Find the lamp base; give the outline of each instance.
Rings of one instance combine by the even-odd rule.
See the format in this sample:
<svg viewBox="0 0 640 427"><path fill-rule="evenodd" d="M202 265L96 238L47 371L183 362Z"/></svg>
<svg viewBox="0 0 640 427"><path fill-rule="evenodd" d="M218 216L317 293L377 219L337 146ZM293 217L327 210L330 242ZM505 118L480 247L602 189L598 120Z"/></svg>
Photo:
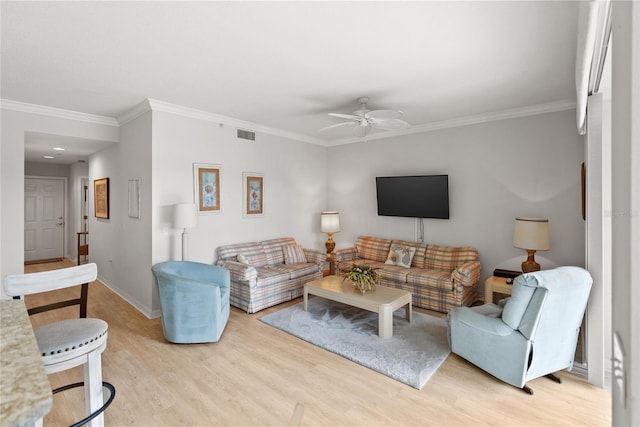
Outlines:
<svg viewBox="0 0 640 427"><path fill-rule="evenodd" d="M536 251L534 250L527 250L528 256L527 260L523 262L522 261L521 268L523 273L533 272L538 271L541 269L540 264L535 261L534 256Z"/></svg>
<svg viewBox="0 0 640 427"><path fill-rule="evenodd" d="M182 261L187 261L188 259L188 234L185 227L183 231L182 236Z"/></svg>
<svg viewBox="0 0 640 427"><path fill-rule="evenodd" d="M328 232L328 239L325 244L327 256L327 260L329 263L330 271L330 275L333 275L335 272L335 267L333 259L333 255L332 253L335 248L335 243L332 238L333 233L332 232Z"/></svg>

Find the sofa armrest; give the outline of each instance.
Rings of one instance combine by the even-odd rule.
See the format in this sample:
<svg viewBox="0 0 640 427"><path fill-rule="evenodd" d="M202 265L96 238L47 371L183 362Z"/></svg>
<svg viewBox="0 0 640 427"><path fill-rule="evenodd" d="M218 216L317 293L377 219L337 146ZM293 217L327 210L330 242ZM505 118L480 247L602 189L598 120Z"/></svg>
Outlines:
<svg viewBox="0 0 640 427"><path fill-rule="evenodd" d="M458 283L464 286L474 286L479 280L480 276L481 266L479 261L470 261L455 269L452 273L451 277L453 281Z"/></svg>
<svg viewBox="0 0 640 427"><path fill-rule="evenodd" d="M326 260L326 253L320 250L303 248L304 253L308 263L312 263L320 265L323 265Z"/></svg>
<svg viewBox="0 0 640 427"><path fill-rule="evenodd" d="M239 282L248 282L256 279L258 274L256 268L236 261L218 260L217 265L225 268L229 270L232 281Z"/></svg>
<svg viewBox="0 0 640 427"><path fill-rule="evenodd" d="M344 262L348 262L353 260L357 258L357 251L355 247L351 247L349 248L337 249L332 252L333 258L336 263Z"/></svg>

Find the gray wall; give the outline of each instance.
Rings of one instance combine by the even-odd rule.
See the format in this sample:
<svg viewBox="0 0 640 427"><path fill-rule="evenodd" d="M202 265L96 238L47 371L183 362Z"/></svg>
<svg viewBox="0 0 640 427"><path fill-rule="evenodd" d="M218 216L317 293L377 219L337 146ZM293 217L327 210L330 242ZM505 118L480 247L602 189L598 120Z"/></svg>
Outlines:
<svg viewBox="0 0 640 427"><path fill-rule="evenodd" d="M363 234L412 240L416 238L416 220L411 218L383 217L377 215L375 176L434 174L449 174L450 220L424 219L426 244L471 245L478 248L482 265L482 280L490 276L495 268L518 269L527 252L512 246L514 218L518 216L545 217L550 221L551 250L537 253L536 260L545 268L561 265L584 265L584 223L581 217L580 167L584 157L583 140L575 129L575 110L565 111L477 124L394 138L346 145L330 148L328 161L329 197L328 208L338 210L341 216L341 231L333 236L338 248L352 246L358 236Z"/></svg>

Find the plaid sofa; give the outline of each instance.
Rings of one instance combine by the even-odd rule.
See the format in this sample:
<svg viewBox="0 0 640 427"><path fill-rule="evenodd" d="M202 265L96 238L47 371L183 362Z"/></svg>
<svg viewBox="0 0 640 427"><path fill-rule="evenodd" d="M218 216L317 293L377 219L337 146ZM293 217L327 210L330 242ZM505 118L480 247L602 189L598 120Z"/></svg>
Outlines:
<svg viewBox="0 0 640 427"><path fill-rule="evenodd" d="M399 288L412 293L412 302L414 306L445 313L457 307L470 305L476 300L476 290L481 268L476 248L468 246L456 247L429 245L409 241L385 239L368 236L360 236L354 247L335 250L333 253L337 274L352 264L365 264L377 269L381 277L380 284L384 286ZM415 248L415 254L409 267L385 264L392 244Z"/></svg>
<svg viewBox="0 0 640 427"><path fill-rule="evenodd" d="M249 313L253 313L274 305L294 299L303 295L303 285L309 281L322 278L326 254L321 251L303 248L304 258L294 263L288 258L289 263L285 263L285 251L292 245L297 245L293 238L287 237L259 242L251 242L221 246L217 248L217 265L229 269L231 278L230 289L230 304Z"/></svg>

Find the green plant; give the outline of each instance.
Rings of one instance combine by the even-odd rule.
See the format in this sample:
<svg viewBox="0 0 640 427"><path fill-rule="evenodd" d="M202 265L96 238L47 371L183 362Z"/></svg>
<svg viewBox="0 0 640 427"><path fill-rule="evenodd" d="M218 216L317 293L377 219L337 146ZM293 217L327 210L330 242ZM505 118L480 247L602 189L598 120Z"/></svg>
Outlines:
<svg viewBox="0 0 640 427"><path fill-rule="evenodd" d="M350 267L343 271L343 277L352 281L354 285L363 295L368 290L374 290L380 279L380 277L375 268L365 265L352 264Z"/></svg>

